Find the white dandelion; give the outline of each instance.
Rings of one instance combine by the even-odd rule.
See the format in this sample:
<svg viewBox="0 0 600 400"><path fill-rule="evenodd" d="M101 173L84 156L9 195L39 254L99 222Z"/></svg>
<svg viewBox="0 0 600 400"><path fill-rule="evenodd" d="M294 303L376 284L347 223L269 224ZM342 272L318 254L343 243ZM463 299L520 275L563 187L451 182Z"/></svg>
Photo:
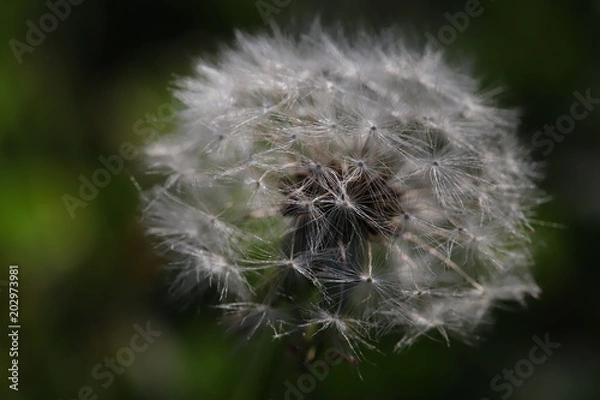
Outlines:
<svg viewBox="0 0 600 400"><path fill-rule="evenodd" d="M413 343L420 336L438 332L446 341L451 334L467 340L499 301L523 300L539 291L530 274L530 231L528 219L540 196L534 181L536 169L516 139L517 116L514 111L497 108L490 96L478 89L478 81L463 71L449 67L439 52L432 49L412 50L392 33L348 39L315 26L305 35L295 39L280 33L258 36L238 34L236 45L223 51L218 62L198 61L194 77L179 81L176 95L181 104L178 130L150 145L147 152L149 170L164 177L164 183L145 193L144 224L177 270L172 291L183 297L213 289L227 321L251 335L262 328L279 338L297 334L314 343L333 342L350 360L361 356L361 349L374 349L383 334L399 334L398 350Z"/></svg>

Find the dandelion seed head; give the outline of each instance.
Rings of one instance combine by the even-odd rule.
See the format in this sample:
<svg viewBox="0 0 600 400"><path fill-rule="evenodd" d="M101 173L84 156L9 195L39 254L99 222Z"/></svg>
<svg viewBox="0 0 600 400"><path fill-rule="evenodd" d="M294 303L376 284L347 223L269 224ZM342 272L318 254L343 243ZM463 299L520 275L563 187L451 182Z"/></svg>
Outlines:
<svg viewBox="0 0 600 400"><path fill-rule="evenodd" d="M537 169L516 139L517 113L499 108L468 72L449 66L435 49L413 50L392 34L360 35L354 41L325 31L317 25L298 39L279 33L254 36L238 34L236 45L222 51L218 62L197 61L195 76L178 81L177 97L182 104L177 130L146 148L148 170L164 177L163 183L145 193L144 224L162 252L172 259L175 275L173 293L184 297L200 291L213 290L228 323L246 331L249 337L263 327L279 338L311 332L311 340L331 341L350 359L361 358L361 348L375 349L382 334L401 334L397 349L411 345L420 336L437 334L447 341L450 334L468 340L498 302L520 300L540 292L529 273L529 217L540 196L535 184Z"/></svg>

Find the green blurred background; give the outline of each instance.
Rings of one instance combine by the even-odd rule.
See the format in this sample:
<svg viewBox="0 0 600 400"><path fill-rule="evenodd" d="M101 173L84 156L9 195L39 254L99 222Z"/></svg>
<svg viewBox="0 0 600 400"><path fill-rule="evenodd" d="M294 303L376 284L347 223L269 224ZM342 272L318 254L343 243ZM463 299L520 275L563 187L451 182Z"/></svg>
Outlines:
<svg viewBox="0 0 600 400"><path fill-rule="evenodd" d="M88 178L102 165L98 157L116 155L125 141L140 149L143 138L135 133L138 128L165 122L154 116L170 100L169 87L174 78L190 74L196 56L214 57L221 43L231 43L236 29L253 32L267 29L255 0L80 1L42 42L16 57L10 40L27 41L28 19L36 25L50 10L43 1L7 1L0 5L2 47L0 69L0 286L2 333L7 329L8 264L20 265L20 392L7 390L8 340L1 340L1 399L285 399L286 380L296 384L302 373L280 344L257 340L245 345L218 325L215 311L197 301L184 307L167 299L162 264L138 225L138 191L131 176L143 186L150 184L136 157L93 198L70 215L63 202L64 194L78 196L80 174ZM554 198L540 209L539 219L559 226L536 225L536 277L543 291L541 300L529 302L527 310L512 305L495 312L496 323L471 347L454 340L449 348L442 340L423 340L401 354L392 354L394 336L380 345L385 354L371 353L358 369L346 363L334 367L304 399L497 399L600 400L600 284L600 104L551 150L531 144L534 133L569 112L576 90L600 99L600 0L483 0L483 11L445 47L451 60L470 60L489 88L500 83L507 90L500 97L503 105L522 109L521 137L548 170L542 187ZM285 28L291 20L306 21L318 13L325 22L340 20L352 29L358 22L376 28L398 24L422 43L449 22L445 14L465 11L465 1L335 0L331 1L267 0L273 23ZM528 357L534 334L561 344L548 359L510 390L494 390L490 385L494 377ZM91 371L107 357L126 357L130 340L147 322L161 334L122 371L98 380ZM157 128L168 132L168 124Z"/></svg>

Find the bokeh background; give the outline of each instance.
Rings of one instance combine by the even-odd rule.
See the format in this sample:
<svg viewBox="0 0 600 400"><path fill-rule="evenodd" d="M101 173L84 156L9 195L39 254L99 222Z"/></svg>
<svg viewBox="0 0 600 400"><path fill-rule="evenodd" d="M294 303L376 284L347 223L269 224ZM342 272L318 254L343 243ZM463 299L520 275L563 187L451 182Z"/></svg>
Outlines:
<svg viewBox="0 0 600 400"><path fill-rule="evenodd" d="M174 78L190 74L196 56L214 57L222 43L232 43L236 29L254 32L268 29L254 0L80 0L46 37L16 58L10 40L26 43L29 19L36 25L50 10L44 1L12 0L0 3L0 287L2 332L6 332L8 264L20 265L20 392L9 391L5 373L9 363L6 338L0 343L1 399L260 399L285 399L286 380L295 384L302 373L280 344L258 339L245 345L218 325L215 312L204 303L174 304L165 294L163 260L155 256L138 223L138 187L150 184L136 156L127 162L123 172L110 176L110 183L70 215L64 204L65 193L77 197L82 175L88 178L102 165L98 157L115 155L126 141L139 150L144 139L135 130L153 124L166 133L170 125L156 114L170 102L169 88ZM540 208L535 234L536 250L535 275L544 293L525 310L512 305L495 312L496 325L483 331L473 347L454 341L449 348L442 340L422 340L401 354L392 354L395 337L382 344L383 354L373 353L357 368L346 363L335 366L305 399L461 399L600 400L600 257L600 103L545 155L531 140L536 131L569 113L577 91L600 99L600 2L596 0L482 0L483 12L445 46L449 59L471 63L487 87L502 84L501 105L522 109L523 121L520 134L537 159L546 163L547 176L542 185L553 199ZM272 8L271 21L281 27L300 26L318 13L325 22L340 21L352 29L360 23L376 29L394 24L405 28L415 42L425 43L426 32L435 36L449 21L444 14L465 11L465 1L317 0L265 0ZM560 343L560 347L528 377L506 389L492 389L491 380L530 355L534 335ZM111 375L105 366L95 372L104 374L100 380L91 372L107 357L126 356L131 337L147 322L157 333L145 351L137 353L129 366Z"/></svg>

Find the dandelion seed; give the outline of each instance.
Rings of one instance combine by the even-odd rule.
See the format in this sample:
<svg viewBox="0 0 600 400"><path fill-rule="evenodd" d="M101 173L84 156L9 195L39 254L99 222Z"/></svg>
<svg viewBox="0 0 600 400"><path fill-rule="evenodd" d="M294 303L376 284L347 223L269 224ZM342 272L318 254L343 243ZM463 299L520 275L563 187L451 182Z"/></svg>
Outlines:
<svg viewBox="0 0 600 400"><path fill-rule="evenodd" d="M441 54L433 49L411 50L390 33L370 37L364 33L355 41L328 34L317 25L299 40L277 33L260 36L238 35L236 46L223 51L217 64L199 60L194 77L180 81L176 94L182 105L179 130L147 148L148 171L164 175L164 183L146 193L145 223L149 234L157 239L160 250L172 258L177 272L172 291L183 297L213 288L226 322L245 331L250 336L264 327L277 338L302 337L313 345L328 342L338 346L349 361L361 358L363 349L377 349L378 339L385 334L402 334L397 350L412 344L418 337L437 333L447 342L451 334L467 340L499 301L523 301L527 295L537 296L539 290L529 274L529 217L540 196L534 182L538 172L515 138L516 113L495 107L491 96L477 89L478 82L467 74L446 65Z"/></svg>

